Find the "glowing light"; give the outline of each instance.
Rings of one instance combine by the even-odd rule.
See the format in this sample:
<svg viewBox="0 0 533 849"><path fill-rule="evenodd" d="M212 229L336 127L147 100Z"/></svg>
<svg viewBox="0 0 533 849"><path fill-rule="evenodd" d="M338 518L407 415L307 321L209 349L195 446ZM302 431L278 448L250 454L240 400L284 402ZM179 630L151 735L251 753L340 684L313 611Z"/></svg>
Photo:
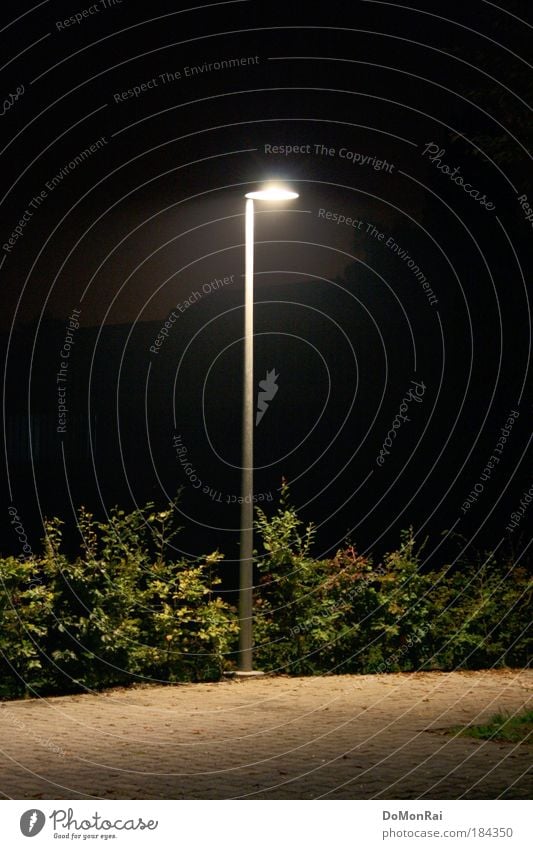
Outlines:
<svg viewBox="0 0 533 849"><path fill-rule="evenodd" d="M269 184L262 189L252 192L246 193L245 198L256 200L277 201L289 200L299 197L298 193L288 189L282 185L274 184Z"/></svg>

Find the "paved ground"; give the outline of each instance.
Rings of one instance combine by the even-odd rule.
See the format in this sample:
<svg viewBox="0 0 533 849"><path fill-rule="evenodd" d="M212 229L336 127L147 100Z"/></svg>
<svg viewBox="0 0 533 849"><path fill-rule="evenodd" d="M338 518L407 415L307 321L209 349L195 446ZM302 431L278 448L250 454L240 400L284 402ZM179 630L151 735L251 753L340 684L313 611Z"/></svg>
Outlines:
<svg viewBox="0 0 533 849"><path fill-rule="evenodd" d="M141 798L162 799L279 798L283 799L336 798L529 798L533 789L531 762L533 747L450 737L442 729L485 719L498 711L518 712L532 697L533 673L507 671L427 673L309 678L269 678L208 684L118 689L101 694L3 703L0 707L0 790L7 798Z"/></svg>

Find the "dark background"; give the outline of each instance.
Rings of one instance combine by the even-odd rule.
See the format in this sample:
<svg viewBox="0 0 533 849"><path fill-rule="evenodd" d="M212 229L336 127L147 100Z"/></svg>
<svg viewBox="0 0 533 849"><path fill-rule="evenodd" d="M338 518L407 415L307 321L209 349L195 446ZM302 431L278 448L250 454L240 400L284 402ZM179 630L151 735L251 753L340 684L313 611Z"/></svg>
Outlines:
<svg viewBox="0 0 533 849"><path fill-rule="evenodd" d="M317 554L332 553L347 535L363 550L382 552L398 543L400 530L412 524L431 562L441 563L458 551L458 536L475 549L509 547L518 558L528 549L528 513L513 534L506 527L531 481L530 301L531 229L516 198L525 193L533 204L526 106L533 85L525 61L530 41L527 3L421 3L340 2L302 3L227 2L190 10L157 0L148 6L122 1L60 31L55 23L90 7L81 3L3 4L2 100L23 84L25 93L2 115L1 243L5 244L34 195L71 160L103 135L107 143L67 175L39 206L11 251L1 250L4 456L2 552L21 553L6 508L15 505L34 551L39 548L42 516L60 515L67 523L67 545L76 543L74 508L83 503L102 518L115 503L129 509L150 499L162 506L182 487L179 549L196 555L219 546L231 566L238 554L238 505L225 503L239 494L244 193L271 178L287 180L301 195L288 205L256 205L256 383L275 367L279 390L255 433L256 492L276 499L284 476L303 519L318 523ZM69 363L67 432L58 434L56 379L69 316L74 308L82 310ZM156 356L149 349L170 312L204 284L233 275L233 282L204 296L180 316ZM446 150L442 159L496 205L489 212L421 155L429 141ZM412 403L384 466L376 459L412 379L425 384L422 404ZM482 474L511 410L519 412L499 463L466 514L460 508ZM406 263L366 231L369 224L393 238L425 274L439 302L432 305ZM195 472L211 495L190 486L172 445L179 433ZM184 68L246 56L259 62L185 77ZM393 173L354 164L338 155L341 148L388 161ZM311 145L311 153L277 156L264 152L266 145ZM320 208L362 220L359 230L319 217ZM153 79L158 86L118 104L114 95ZM315 155L314 144L336 149L335 156ZM163 84L159 75L181 71L181 78Z"/></svg>

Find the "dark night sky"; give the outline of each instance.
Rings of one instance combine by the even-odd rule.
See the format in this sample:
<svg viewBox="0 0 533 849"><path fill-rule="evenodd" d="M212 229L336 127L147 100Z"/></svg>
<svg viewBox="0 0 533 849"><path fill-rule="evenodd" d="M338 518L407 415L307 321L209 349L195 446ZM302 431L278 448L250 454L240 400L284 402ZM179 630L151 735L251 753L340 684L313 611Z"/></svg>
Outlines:
<svg viewBox="0 0 533 849"><path fill-rule="evenodd" d="M18 553L6 508L15 505L36 549L41 515L57 513L72 521L72 505L86 503L102 516L113 504L162 503L184 484L181 508L186 518L182 547L197 554L217 544L231 562L237 555L239 473L244 193L265 179L286 179L301 195L285 207L256 207L256 384L274 367L280 389L256 431L256 492L275 499L283 475L304 518L319 522L318 553L334 549L348 531L362 550L396 544L400 530L412 523L431 558L451 557L453 531L477 548L511 545L518 557L527 546L528 513L510 530L511 518L531 484L530 302L531 228L526 204L533 205L527 117L533 85L526 60L531 34L527 3L413 1L405 4L361 0L308 4L240 0L189 9L162 1L3 4L1 276L5 474L2 549ZM191 487L172 444L179 433L202 488ZM56 382L72 314L76 319L64 381ZM171 311L180 315L156 354L150 349ZM57 386L65 389L68 411L60 423ZM467 195L458 175L478 196Z"/></svg>

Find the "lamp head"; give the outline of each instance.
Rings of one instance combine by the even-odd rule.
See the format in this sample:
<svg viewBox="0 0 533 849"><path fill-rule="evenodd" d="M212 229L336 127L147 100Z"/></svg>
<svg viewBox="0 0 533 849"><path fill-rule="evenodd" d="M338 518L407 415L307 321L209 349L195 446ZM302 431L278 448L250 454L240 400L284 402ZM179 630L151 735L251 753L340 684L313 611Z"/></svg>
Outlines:
<svg viewBox="0 0 533 849"><path fill-rule="evenodd" d="M249 199L267 201L280 201L294 199L300 196L299 194L286 188L285 186L278 184L268 184L260 190L246 193L245 197Z"/></svg>

